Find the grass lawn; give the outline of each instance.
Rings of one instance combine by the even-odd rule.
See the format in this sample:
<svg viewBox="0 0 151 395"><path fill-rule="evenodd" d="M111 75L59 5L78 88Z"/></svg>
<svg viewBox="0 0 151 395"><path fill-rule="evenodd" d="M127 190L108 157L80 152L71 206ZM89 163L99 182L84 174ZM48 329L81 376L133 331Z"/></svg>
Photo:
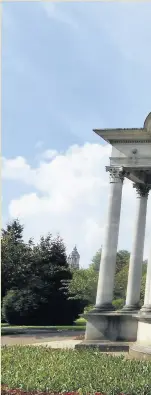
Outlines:
<svg viewBox="0 0 151 395"><path fill-rule="evenodd" d="M1 327L4 327L10 325L7 323L1 323Z"/></svg>
<svg viewBox="0 0 151 395"><path fill-rule="evenodd" d="M24 326L8 325L10 326L6 326L6 330L9 334L11 330L15 330L14 331L18 329L19 330L30 329L34 329L41 330L39 329L46 330L52 329L59 330L73 330L77 331L81 330L85 330L85 324L84 326L80 325L64 326ZM2 334L5 329L4 325L3 327L2 325Z"/></svg>
<svg viewBox="0 0 151 395"><path fill-rule="evenodd" d="M1 323L1 327L3 328L4 327L10 327L8 328L13 327L13 328L16 327L22 328L20 327L27 328L42 328L40 329L49 328L57 328L55 327L62 328L72 328L74 326L74 327L81 326L79 327L87 325L86 324L86 320L83 318L81 317L76 320L75 319L74 325L67 326L24 326L10 325L7 323Z"/></svg>
<svg viewBox="0 0 151 395"><path fill-rule="evenodd" d="M9 333L10 335L11 329L14 333L15 329L17 333L17 330L22 331L20 330L29 329L43 329L50 330L48 329L61 330L73 330L77 331L81 330L85 330L86 322L87 321L83 318L78 318L74 323L74 325L58 326L26 326L10 325L6 323L2 323L1 326L1 331L2 335L5 334ZM4 329L5 327L6 329L6 330Z"/></svg>
<svg viewBox="0 0 151 395"><path fill-rule="evenodd" d="M43 347L21 346L7 347L2 348L1 358L2 362L1 383L11 389L19 389L30 392L34 390L44 392L56 393L71 392L78 392L79 390L80 395L87 394L93 394L97 392L109 395L117 395L121 394L132 395L151 395L151 361L138 361L125 359L124 357L117 357L100 353L99 351L87 350L55 350Z"/></svg>

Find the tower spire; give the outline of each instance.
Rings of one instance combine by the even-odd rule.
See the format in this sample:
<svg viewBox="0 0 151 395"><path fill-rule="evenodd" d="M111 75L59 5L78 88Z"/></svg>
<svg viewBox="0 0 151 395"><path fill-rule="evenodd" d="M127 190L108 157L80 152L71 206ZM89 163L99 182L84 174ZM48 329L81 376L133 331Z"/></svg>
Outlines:
<svg viewBox="0 0 151 395"><path fill-rule="evenodd" d="M69 266L73 269L77 269L78 271L79 267L80 255L78 252L76 245L75 245L71 253L68 257L68 262Z"/></svg>

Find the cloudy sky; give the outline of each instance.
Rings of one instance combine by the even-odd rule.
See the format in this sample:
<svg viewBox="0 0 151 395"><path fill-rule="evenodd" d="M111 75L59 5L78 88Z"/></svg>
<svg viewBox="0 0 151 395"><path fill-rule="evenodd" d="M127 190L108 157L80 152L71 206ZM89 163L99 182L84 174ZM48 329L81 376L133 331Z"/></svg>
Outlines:
<svg viewBox="0 0 151 395"><path fill-rule="evenodd" d="M13 218L19 217L25 226L25 239L34 235L36 242L42 234L59 232L64 239L69 253L76 243L81 257L80 264L85 267L89 264L93 255L103 242L104 228L106 218L108 189L109 185L108 178L104 168L107 163L111 148L92 132L92 128L119 127L142 127L146 115L151 111L151 80L150 76L151 64L151 25L150 20L151 2L103 2L85 3L13 2L3 4L2 27L2 137L3 161L3 225ZM123 197L119 243L119 248L131 250L136 201L136 196L131 184L126 182L123 189ZM151 213L151 196L148 203L148 220L146 233L145 256L147 257L150 233L149 220Z"/></svg>

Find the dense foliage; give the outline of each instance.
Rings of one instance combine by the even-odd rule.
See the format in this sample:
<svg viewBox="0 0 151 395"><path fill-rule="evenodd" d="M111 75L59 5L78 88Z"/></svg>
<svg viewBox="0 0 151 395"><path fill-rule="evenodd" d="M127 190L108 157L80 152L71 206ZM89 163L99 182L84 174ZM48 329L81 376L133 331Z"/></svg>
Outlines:
<svg viewBox="0 0 151 395"><path fill-rule="evenodd" d="M2 289L2 308L3 318L11 324L23 325L70 325L84 309L88 310L88 306L93 306L95 302L99 270L101 255L101 248L94 256L91 263L87 269L73 270L68 266L66 252L63 241L59 236L54 239L50 233L45 237L41 237L39 243L35 244L31 238L26 244L23 239L23 232L24 228L17 219L5 228L2 230L1 247L1 267ZM122 308L125 300L128 276L129 258L130 255L128 251L122 250L117 253L116 269L114 291L114 299L113 303L116 309ZM141 303L143 303L146 273L146 261L143 265L143 272L141 290Z"/></svg>
<svg viewBox="0 0 151 395"><path fill-rule="evenodd" d="M79 394L85 395L97 392L109 395L129 394L134 395L151 395L151 362L147 361L139 361L127 359L122 356L119 357L103 354L96 350L83 350L79 351L73 350L55 350L43 347L21 346L16 347L9 347L2 348L2 362L1 383L6 385L10 388L19 388L30 391L35 390L54 393L62 393L66 391L79 391Z"/></svg>
<svg viewBox="0 0 151 395"><path fill-rule="evenodd" d="M68 265L64 243L60 237L53 238L49 233L45 238L41 237L39 243L35 245L31 239L26 245L23 240L23 228L17 220L12 223L8 225L6 230L2 230L2 290L3 304L2 311L4 319L11 324L38 325L68 325L73 323L73 322L83 310L84 306L84 302L79 300L69 299L68 289L68 285L72 278L72 274Z"/></svg>
<svg viewBox="0 0 151 395"><path fill-rule="evenodd" d="M71 295L76 295L72 297L75 299L79 299L85 301L85 304L88 305L92 304L92 306L95 302L97 285L98 277L98 273L94 270L91 268L87 268L89 269L82 269L73 271L73 276L71 281L69 285L69 291Z"/></svg>
<svg viewBox="0 0 151 395"><path fill-rule="evenodd" d="M78 271L74 271L72 279L69 286L69 291L76 295L76 298L82 298L86 303L86 304L91 306L90 310L95 303L97 287L98 278L100 262L101 258L101 250L102 249L98 250L93 258L91 263L88 269L81 269ZM113 304L117 310L118 309L122 308L124 304L126 296L127 283L128 277L129 263L130 253L125 250L121 250L117 252L116 267L115 279L114 288L114 299ZM147 265L147 262L143 262L142 271L143 277L142 275L141 294L141 304L143 304L145 285ZM89 310L86 306L85 310Z"/></svg>

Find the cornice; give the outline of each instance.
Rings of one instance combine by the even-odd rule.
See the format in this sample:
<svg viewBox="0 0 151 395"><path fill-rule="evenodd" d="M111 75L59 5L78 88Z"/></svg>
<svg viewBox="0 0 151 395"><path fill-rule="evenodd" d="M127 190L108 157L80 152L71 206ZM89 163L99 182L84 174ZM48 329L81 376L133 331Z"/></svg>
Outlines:
<svg viewBox="0 0 151 395"><path fill-rule="evenodd" d="M122 143L126 144L135 143L135 144L144 143L146 144L151 143L151 139L145 140L136 140L132 139L134 140L128 140L122 139L120 140L112 140L112 143L115 144Z"/></svg>
<svg viewBox="0 0 151 395"><path fill-rule="evenodd" d="M149 113L144 122L144 124L143 128L117 128L113 129L109 128L103 129L98 129L96 128L92 130L107 142L113 145L116 143L151 143L151 113Z"/></svg>

